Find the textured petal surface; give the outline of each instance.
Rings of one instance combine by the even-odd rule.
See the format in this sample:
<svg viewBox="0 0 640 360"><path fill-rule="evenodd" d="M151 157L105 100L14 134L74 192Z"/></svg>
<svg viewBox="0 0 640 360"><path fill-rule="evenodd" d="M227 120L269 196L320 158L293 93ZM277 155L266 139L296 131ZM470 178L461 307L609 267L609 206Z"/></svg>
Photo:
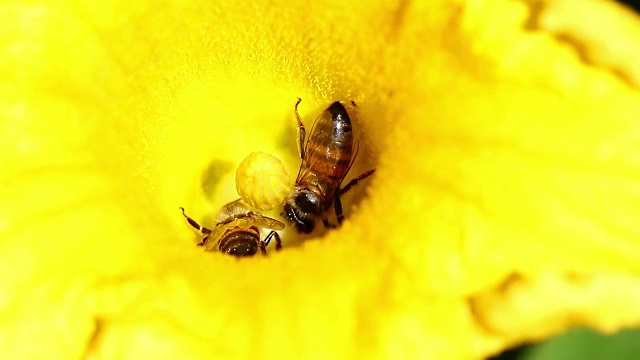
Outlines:
<svg viewBox="0 0 640 360"><path fill-rule="evenodd" d="M636 67L640 20L606 2L443 1L353 3L329 0L302 5L281 1L221 3L202 1L3 2L0 6L0 108L2 165L0 199L0 343L7 358L285 358L481 358L519 342L543 338L574 325L589 325L606 332L640 323L640 144L640 94ZM202 251L193 244L198 239L177 210L181 205L206 225L220 205L234 198L234 168L252 150L276 154L294 175L298 165L293 107L297 96L304 99L299 111L307 124L333 100L355 101L359 108L360 154L351 176L376 166L376 175L344 198L349 217L344 226L320 239L301 243L285 231L283 252L244 260Z"/></svg>

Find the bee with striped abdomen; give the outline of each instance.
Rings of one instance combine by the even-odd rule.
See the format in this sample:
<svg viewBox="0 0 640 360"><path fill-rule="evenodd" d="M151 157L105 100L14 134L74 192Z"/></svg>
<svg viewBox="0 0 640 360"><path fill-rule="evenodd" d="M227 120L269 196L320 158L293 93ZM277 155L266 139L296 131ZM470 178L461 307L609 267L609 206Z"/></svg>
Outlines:
<svg viewBox="0 0 640 360"><path fill-rule="evenodd" d="M201 226L194 220L185 214L184 208L180 208L184 216L190 225L206 236L196 245L203 246L208 251L216 250L239 257L255 255L259 249L263 255L266 255L266 248L269 244L272 238L275 238L276 246L276 251L282 248L280 236L276 231L284 229L285 225L280 221L252 212L243 201L240 199L227 204L220 209L216 217L216 225L212 230ZM270 229L271 230L264 240L261 240L260 232L260 228ZM212 245L210 239L212 239L217 242Z"/></svg>
<svg viewBox="0 0 640 360"><path fill-rule="evenodd" d="M340 197L355 185L359 181L373 174L375 169L370 170L353 179L344 187L340 188L341 183L351 168L359 150L359 143L353 131L351 119L344 105L338 101L333 102L327 109L316 118L306 143L305 138L306 131L298 112L298 105L302 101L299 97L294 109L299 128L298 150L302 161L295 184L284 204L282 215L290 222L299 233L311 233L315 226L315 220L326 212L333 202L339 225L344 219ZM328 220L323 218L324 227L330 227Z"/></svg>

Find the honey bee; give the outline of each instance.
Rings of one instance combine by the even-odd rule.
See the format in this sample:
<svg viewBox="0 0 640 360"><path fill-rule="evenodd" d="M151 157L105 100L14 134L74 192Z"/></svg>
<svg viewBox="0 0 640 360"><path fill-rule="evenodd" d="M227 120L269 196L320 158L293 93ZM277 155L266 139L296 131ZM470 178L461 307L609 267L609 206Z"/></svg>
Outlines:
<svg viewBox="0 0 640 360"><path fill-rule="evenodd" d="M313 125L307 142L305 143L305 129L298 112L298 106L302 100L299 97L294 109L299 128L298 151L302 160L295 184L284 203L282 215L290 222L299 233L311 233L315 226L315 220L326 212L333 201L338 222L340 225L344 219L340 197L352 188L358 182L373 174L375 169L370 170L353 179L344 187L340 188L341 183L351 168L359 150L359 143L353 131L350 117L344 105L340 101L335 101L321 114L317 117ZM322 219L325 227L331 227L326 217Z"/></svg>
<svg viewBox="0 0 640 360"><path fill-rule="evenodd" d="M190 225L206 236L196 245L205 247L207 251L213 250L217 247L218 251L239 257L255 255L259 249L263 255L266 255L266 248L269 244L272 238L275 238L276 246L276 251L282 248L280 236L275 230L283 230L285 226L281 221L252 212L242 200L238 199L222 207L216 216L216 224L213 230L203 227L194 220L185 214L184 208L180 208L184 216ZM260 228L265 228L271 230L263 241L260 237ZM217 245L209 245L209 239L217 239Z"/></svg>

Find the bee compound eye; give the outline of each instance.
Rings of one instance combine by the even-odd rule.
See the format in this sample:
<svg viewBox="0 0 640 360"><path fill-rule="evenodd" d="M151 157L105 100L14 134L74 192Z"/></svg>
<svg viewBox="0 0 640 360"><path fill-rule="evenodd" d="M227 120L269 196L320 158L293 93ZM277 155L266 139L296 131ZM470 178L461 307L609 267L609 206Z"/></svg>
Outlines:
<svg viewBox="0 0 640 360"><path fill-rule="evenodd" d="M300 211L304 213L319 214L321 211L318 198L312 193L308 191L304 190L298 193L295 198L295 202Z"/></svg>
<svg viewBox="0 0 640 360"><path fill-rule="evenodd" d="M292 225L293 225L297 232L307 234L312 232L315 226L315 221L312 217L300 212L297 207L292 205L286 202L284 206L283 216L289 220Z"/></svg>

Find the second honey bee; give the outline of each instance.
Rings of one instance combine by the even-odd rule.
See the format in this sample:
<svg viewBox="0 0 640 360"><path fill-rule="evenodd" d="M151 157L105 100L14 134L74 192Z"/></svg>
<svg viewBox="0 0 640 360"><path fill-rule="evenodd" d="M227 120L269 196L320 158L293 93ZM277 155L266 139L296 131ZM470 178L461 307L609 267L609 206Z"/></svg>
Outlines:
<svg viewBox="0 0 640 360"><path fill-rule="evenodd" d="M275 230L282 230L286 226L281 222L275 219L252 212L243 201L239 199L227 204L220 209L216 217L216 225L212 230L201 226L194 220L185 214L184 208L180 208L183 215L191 226L206 236L196 245L205 247L208 251L217 249L218 251L239 257L255 255L259 251L266 256L266 248L269 244L272 238L275 238L276 246L276 251L282 248L280 236ZM260 233L260 228L270 229L271 230L264 240L261 240ZM217 241L212 245L210 240Z"/></svg>
<svg viewBox="0 0 640 360"><path fill-rule="evenodd" d="M294 109L299 128L298 150L302 161L295 184L285 202L282 215L290 222L299 233L311 233L314 229L316 219L324 214L330 207L333 202L338 223L342 223L344 218L340 196L347 192L359 181L373 174L375 169L370 170L355 178L342 188L339 187L353 164L359 150L359 143L353 131L351 119L344 105L340 101L335 101L321 114L317 117L313 125L307 142L305 143L306 132L297 109L301 100L299 97ZM328 220L323 218L324 227L330 227Z"/></svg>

